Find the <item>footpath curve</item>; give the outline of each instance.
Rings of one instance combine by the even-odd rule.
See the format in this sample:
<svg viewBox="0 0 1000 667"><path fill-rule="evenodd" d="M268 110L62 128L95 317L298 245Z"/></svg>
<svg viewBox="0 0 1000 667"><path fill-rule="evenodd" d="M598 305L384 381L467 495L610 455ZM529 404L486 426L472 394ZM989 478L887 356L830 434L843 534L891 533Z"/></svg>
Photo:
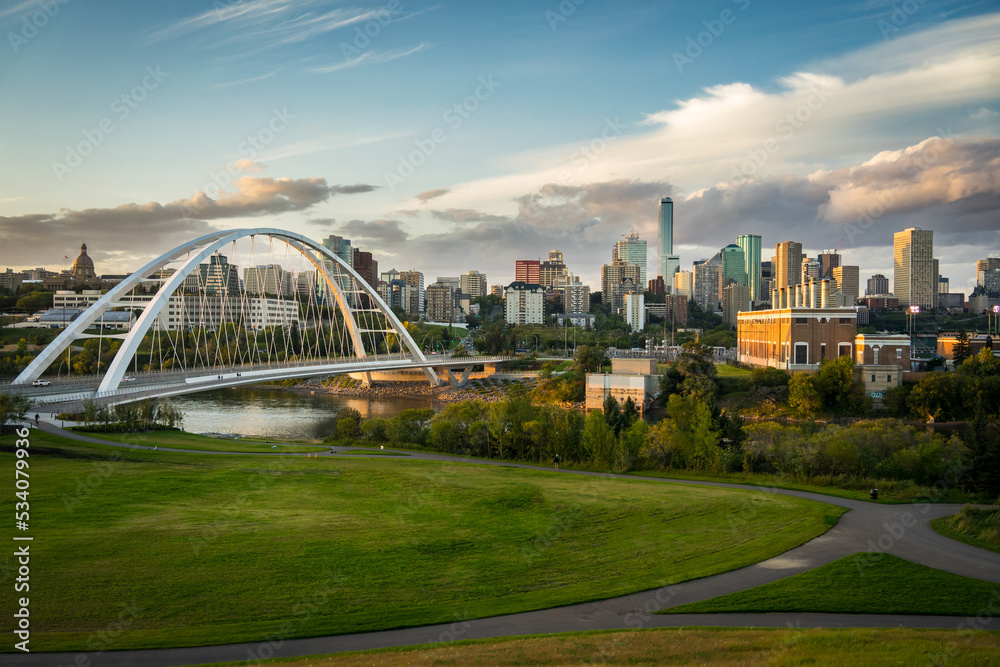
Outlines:
<svg viewBox="0 0 1000 667"><path fill-rule="evenodd" d="M787 613L749 614L745 613L657 615L656 611L752 588L820 567L842 557L858 554L859 567L885 553L948 572L1000 584L1000 554L945 538L930 527L931 520L958 512L962 505L929 503L886 505L833 497L808 492L716 482L698 482L563 469L562 474L719 487L777 493L839 506L849 509L828 532L777 556L744 568L675 585L594 602L437 625L334 636L183 648L114 651L103 653L45 653L4 655L4 664L21 667L85 664L101 667L167 667L274 657L292 657L470 639L579 631L694 626L737 627L825 627L978 629L1000 630L1000 585L997 591L997 603L974 619L949 616ZM542 466L476 459L422 452L391 450L408 455L379 457L387 462L407 459L506 466L528 469L551 470ZM44 422L41 430L79 441L132 449L153 450L147 446L116 443L86 436ZM158 447L158 451L243 456L304 456L308 453L251 453L204 451ZM343 447L335 454L319 454L325 458L356 449ZM88 663L78 662L85 655Z"/></svg>

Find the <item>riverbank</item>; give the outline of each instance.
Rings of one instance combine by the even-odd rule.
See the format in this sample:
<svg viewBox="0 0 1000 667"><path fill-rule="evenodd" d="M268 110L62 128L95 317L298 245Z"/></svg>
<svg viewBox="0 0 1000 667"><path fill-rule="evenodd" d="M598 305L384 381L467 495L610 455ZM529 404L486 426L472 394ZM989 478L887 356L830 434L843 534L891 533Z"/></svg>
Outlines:
<svg viewBox="0 0 1000 667"><path fill-rule="evenodd" d="M448 384L434 388L427 383L410 381L376 381L368 388L358 381L340 382L334 377L330 383L321 378L311 378L297 384L288 386L275 384L254 385L253 388L300 393L325 394L346 397L369 399L390 398L419 398L446 403L475 400L493 403L503 400L506 396L505 385L484 387L479 384L470 384L462 388L455 388Z"/></svg>

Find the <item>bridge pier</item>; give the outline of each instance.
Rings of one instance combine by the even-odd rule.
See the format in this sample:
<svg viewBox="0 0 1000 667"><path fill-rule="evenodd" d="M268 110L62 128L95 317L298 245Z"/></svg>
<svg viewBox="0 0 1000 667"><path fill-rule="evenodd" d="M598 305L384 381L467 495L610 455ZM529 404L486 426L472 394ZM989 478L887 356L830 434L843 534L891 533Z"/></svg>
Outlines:
<svg viewBox="0 0 1000 667"><path fill-rule="evenodd" d="M471 365L465 368L460 378L456 378L450 369L446 367L437 368L438 373L444 376L449 384L454 388L460 388L465 386L472 371L473 366Z"/></svg>

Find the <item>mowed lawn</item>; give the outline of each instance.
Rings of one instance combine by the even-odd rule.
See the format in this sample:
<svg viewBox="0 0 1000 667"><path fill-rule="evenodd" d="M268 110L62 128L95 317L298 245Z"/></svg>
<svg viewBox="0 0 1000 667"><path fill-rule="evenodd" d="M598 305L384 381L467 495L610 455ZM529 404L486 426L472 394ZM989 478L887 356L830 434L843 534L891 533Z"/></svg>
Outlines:
<svg viewBox="0 0 1000 667"><path fill-rule="evenodd" d="M793 612L883 614L949 615L973 617L995 607L1000 598L1000 588L996 584L943 571L907 561L889 554L880 554L875 559L869 554L855 554L835 561L819 568L751 589L703 601L673 607L659 613L679 614L698 613L750 613Z"/></svg>
<svg viewBox="0 0 1000 667"><path fill-rule="evenodd" d="M116 442L181 449L230 452L276 452L280 453L291 452L295 453L324 452L329 451L330 447L316 444L287 444L264 442L258 439L246 440L219 438L175 430L162 430L134 433L99 433L84 431L77 432L82 436Z"/></svg>
<svg viewBox="0 0 1000 667"><path fill-rule="evenodd" d="M33 650L103 649L208 644L341 633L453 621L617 596L741 567L785 551L825 531L842 511L830 505L751 491L706 488L469 464L438 463L391 457L377 459L227 456L138 451L82 444L31 431L31 609ZM12 437L0 438L2 467L13 477ZM8 493L0 504L9 517L14 498Z"/></svg>
<svg viewBox="0 0 1000 667"><path fill-rule="evenodd" d="M478 665L482 667L521 665L698 665L713 667L744 667L760 665L833 665L849 667L860 665L947 665L951 667L978 667L995 664L1000 650L1000 633L909 629L738 629L684 628L562 634L462 642L440 646L346 653L297 659L253 663L286 667L397 667L420 665Z"/></svg>

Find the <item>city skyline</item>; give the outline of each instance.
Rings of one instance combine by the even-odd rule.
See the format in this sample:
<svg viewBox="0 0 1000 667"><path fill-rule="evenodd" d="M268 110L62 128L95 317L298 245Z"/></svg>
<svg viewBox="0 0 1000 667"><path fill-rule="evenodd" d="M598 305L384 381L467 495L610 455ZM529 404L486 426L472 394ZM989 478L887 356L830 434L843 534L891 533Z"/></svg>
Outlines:
<svg viewBox="0 0 1000 667"><path fill-rule="evenodd" d="M951 279L951 290L969 293L976 280L971 262L1000 247L996 159L1000 152L1000 95L991 74L1000 63L1000 15L973 4L929 1L895 26L891 6L768 6L734 1L729 24L704 7L576 5L572 15L522 2L496 7L399 6L381 25L381 5L352 10L315 2L256 1L212 8L196 2L119 8L64 5L40 29L21 34L39 6L24 1L0 10L0 23L10 37L1 81L24 94L10 100L9 121L1 131L0 229L6 240L2 260L10 268L59 267L62 257L86 238L99 265L119 274L177 243L218 227L282 227L316 238L341 235L387 264L412 266L429 275L458 275L473 268L505 280L515 259L540 255L539 248L560 248L583 282L596 286L609 245L632 228L654 247L660 198L674 199L674 247L685 269L745 234L761 235L763 248L794 237L810 257L839 245L844 264L861 266L863 276L892 273L891 235L910 226L933 230L941 274ZM473 26L494 25L488 40ZM596 79L605 83L597 96L587 84ZM596 39L602 57L589 55Z"/></svg>

